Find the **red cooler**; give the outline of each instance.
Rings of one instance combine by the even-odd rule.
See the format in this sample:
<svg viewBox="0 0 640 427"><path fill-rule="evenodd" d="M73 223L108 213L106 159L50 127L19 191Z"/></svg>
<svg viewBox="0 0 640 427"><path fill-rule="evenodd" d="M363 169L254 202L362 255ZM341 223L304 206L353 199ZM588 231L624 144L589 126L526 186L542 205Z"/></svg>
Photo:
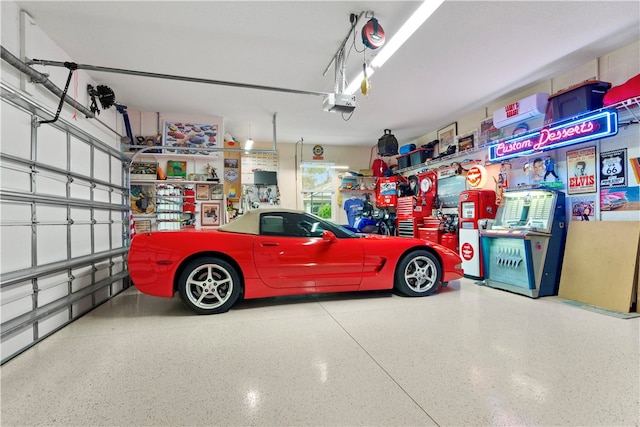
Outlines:
<svg viewBox="0 0 640 427"><path fill-rule="evenodd" d="M460 193L459 218L459 252L462 259L462 265L465 277L480 280L484 279L484 275L480 243L478 221L484 219L494 219L497 211L496 198L496 191L480 189L481 190L466 190Z"/></svg>

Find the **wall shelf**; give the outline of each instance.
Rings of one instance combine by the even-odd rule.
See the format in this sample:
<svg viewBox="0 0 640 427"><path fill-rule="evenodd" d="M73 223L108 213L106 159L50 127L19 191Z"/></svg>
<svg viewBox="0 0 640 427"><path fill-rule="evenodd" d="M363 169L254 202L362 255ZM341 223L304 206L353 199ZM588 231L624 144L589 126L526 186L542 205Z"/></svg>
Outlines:
<svg viewBox="0 0 640 427"><path fill-rule="evenodd" d="M188 185L190 186L198 184L215 185L222 185L222 183L214 181L201 181L179 180L174 180L170 179L164 180L138 180L132 179L130 184L141 185L156 185L160 184L160 185L164 184L171 185Z"/></svg>
<svg viewBox="0 0 640 427"><path fill-rule="evenodd" d="M482 152L487 153L488 148L501 142L509 138L503 138L479 146L436 159L429 160L421 164L397 170L397 173L404 175L405 174L415 172L424 169L435 169L450 166L453 162L464 163L468 161L478 161L470 157ZM623 126L636 123L640 123L640 96L625 100L597 110L588 111L588 113L607 110L617 110L618 114L618 122L620 126ZM539 128L530 130L529 132L537 131L556 123L554 121Z"/></svg>

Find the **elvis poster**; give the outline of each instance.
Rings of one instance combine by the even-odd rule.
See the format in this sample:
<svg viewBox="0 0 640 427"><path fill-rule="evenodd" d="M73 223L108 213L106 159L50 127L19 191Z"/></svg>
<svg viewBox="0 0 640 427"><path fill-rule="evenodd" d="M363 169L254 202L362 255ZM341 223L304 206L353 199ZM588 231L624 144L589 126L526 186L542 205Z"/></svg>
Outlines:
<svg viewBox="0 0 640 427"><path fill-rule="evenodd" d="M595 193L597 184L596 159L596 148L593 146L567 152L566 156L567 162L568 188L568 194L572 194Z"/></svg>

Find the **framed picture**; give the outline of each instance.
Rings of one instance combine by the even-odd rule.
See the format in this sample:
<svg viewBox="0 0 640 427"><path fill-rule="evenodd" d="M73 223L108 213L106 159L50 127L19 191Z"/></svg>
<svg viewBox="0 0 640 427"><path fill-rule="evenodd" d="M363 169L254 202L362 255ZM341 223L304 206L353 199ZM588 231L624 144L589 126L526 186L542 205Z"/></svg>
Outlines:
<svg viewBox="0 0 640 427"><path fill-rule="evenodd" d="M457 126L457 122L455 122L442 128L437 131L437 137L440 143L439 150L440 154L448 152L450 146L456 147ZM452 152L447 154L454 154Z"/></svg>
<svg viewBox="0 0 640 427"><path fill-rule="evenodd" d="M134 220L134 229L136 234L141 233L150 232L151 230L151 220Z"/></svg>
<svg viewBox="0 0 640 427"><path fill-rule="evenodd" d="M224 161L224 167L227 168L238 168L238 164L239 160L234 158L225 158Z"/></svg>
<svg viewBox="0 0 640 427"><path fill-rule="evenodd" d="M627 155L627 148L600 153L600 163L599 167L600 171L600 189L622 187L626 187L627 183L626 161Z"/></svg>
<svg viewBox="0 0 640 427"><path fill-rule="evenodd" d="M150 214L155 213L155 185L131 185L130 192L130 201L131 211L133 215Z"/></svg>
<svg viewBox="0 0 640 427"><path fill-rule="evenodd" d="M157 180L158 162L132 162L130 169L130 176L131 180Z"/></svg>
<svg viewBox="0 0 640 427"><path fill-rule="evenodd" d="M210 198L210 189L208 184L197 184L196 187L196 200L209 200Z"/></svg>
<svg viewBox="0 0 640 427"><path fill-rule="evenodd" d="M174 149L167 148L166 151L170 153L183 154L192 154L218 156L216 152L200 150L198 148L207 148L207 149L219 147L218 134L218 125L213 123L205 124L199 124L170 121L165 121L162 138L165 146L178 148Z"/></svg>
<svg viewBox="0 0 640 427"><path fill-rule="evenodd" d="M476 137L476 131L472 132L462 136L458 139L458 147L459 145L458 151L462 151L473 148Z"/></svg>
<svg viewBox="0 0 640 427"><path fill-rule="evenodd" d="M596 193L596 178L597 174L596 167L596 147L593 146L571 151L567 151L566 156L568 183L568 194Z"/></svg>
<svg viewBox="0 0 640 427"><path fill-rule="evenodd" d="M214 185L210 185L211 189L211 197L210 195L211 200L222 200L224 197L224 192L223 185L221 184L212 184Z"/></svg>
<svg viewBox="0 0 640 427"><path fill-rule="evenodd" d="M220 226L221 205L220 203L201 203L201 226Z"/></svg>
<svg viewBox="0 0 640 427"><path fill-rule="evenodd" d="M495 127L493 121L493 117L489 117L481 121L480 126L480 131L477 146L481 146L489 144L493 141L500 139L504 137L504 131Z"/></svg>
<svg viewBox="0 0 640 427"><path fill-rule="evenodd" d="M186 179L187 175L187 161L183 161L167 160L167 178L179 178Z"/></svg>
<svg viewBox="0 0 640 427"><path fill-rule="evenodd" d="M578 196L569 198L568 206L571 210L571 220L576 221L593 221L597 220L596 211L596 197L594 194L589 196Z"/></svg>

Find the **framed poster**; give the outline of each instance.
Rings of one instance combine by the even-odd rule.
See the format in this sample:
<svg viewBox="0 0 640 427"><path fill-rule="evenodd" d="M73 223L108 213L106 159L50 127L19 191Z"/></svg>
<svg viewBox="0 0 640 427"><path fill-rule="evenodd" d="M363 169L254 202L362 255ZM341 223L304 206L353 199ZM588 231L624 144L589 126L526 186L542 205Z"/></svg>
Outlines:
<svg viewBox="0 0 640 427"><path fill-rule="evenodd" d="M626 164L627 150L626 148L600 153L600 189L622 187L626 187L627 183L626 174Z"/></svg>
<svg viewBox="0 0 640 427"><path fill-rule="evenodd" d="M225 158L224 161L224 167L227 168L238 168L239 160L240 159L230 158Z"/></svg>
<svg viewBox="0 0 640 427"><path fill-rule="evenodd" d="M452 154L456 151L448 152L448 151L456 149L450 149L451 146L456 147L457 126L457 122L455 122L442 128L437 131L437 137L440 143L439 150L440 155L444 153Z"/></svg>
<svg viewBox="0 0 640 427"><path fill-rule="evenodd" d="M187 173L187 161L183 161L167 160L167 178L179 178L186 179Z"/></svg>
<svg viewBox="0 0 640 427"><path fill-rule="evenodd" d="M136 234L148 232L152 231L151 230L151 220L134 220L134 229Z"/></svg>
<svg viewBox="0 0 640 427"><path fill-rule="evenodd" d="M475 131L462 136L458 139L458 147L459 145L458 152L473 148L474 146L474 142L476 133Z"/></svg>
<svg viewBox="0 0 640 427"><path fill-rule="evenodd" d="M209 200L210 198L210 189L208 184L197 184L196 187L196 200Z"/></svg>
<svg viewBox="0 0 640 427"><path fill-rule="evenodd" d="M618 187L614 189L601 189L600 194L600 211L640 211L640 187L635 186L633 187Z"/></svg>
<svg viewBox="0 0 640 427"><path fill-rule="evenodd" d="M130 168L130 179L135 181L136 180L156 180L158 172L158 162L132 162Z"/></svg>
<svg viewBox="0 0 640 427"><path fill-rule="evenodd" d="M596 207L596 198L595 194L590 196L586 196L570 198L571 214L571 220L576 221L593 221L597 219L595 211Z"/></svg>
<svg viewBox="0 0 640 427"><path fill-rule="evenodd" d="M490 143L493 141L500 139L504 137L504 131L495 127L493 121L493 117L489 117L480 122L480 131L477 145L482 146Z"/></svg>
<svg viewBox="0 0 640 427"><path fill-rule="evenodd" d="M133 215L152 214L155 212L155 185L131 185L130 192L130 201L131 211Z"/></svg>
<svg viewBox="0 0 640 427"><path fill-rule="evenodd" d="M568 194L595 193L597 184L596 177L596 147L594 146L566 152L566 156L568 180Z"/></svg>
<svg viewBox="0 0 640 427"><path fill-rule="evenodd" d="M199 148L205 148L209 149L218 147L218 124L200 124L184 122L165 121L162 135L165 146L175 147L180 149L167 149L166 151L170 153L183 154L193 154L218 156L217 152L205 150L199 150Z"/></svg>
<svg viewBox="0 0 640 427"><path fill-rule="evenodd" d="M220 226L221 205L220 203L202 203L201 208L201 226Z"/></svg>

